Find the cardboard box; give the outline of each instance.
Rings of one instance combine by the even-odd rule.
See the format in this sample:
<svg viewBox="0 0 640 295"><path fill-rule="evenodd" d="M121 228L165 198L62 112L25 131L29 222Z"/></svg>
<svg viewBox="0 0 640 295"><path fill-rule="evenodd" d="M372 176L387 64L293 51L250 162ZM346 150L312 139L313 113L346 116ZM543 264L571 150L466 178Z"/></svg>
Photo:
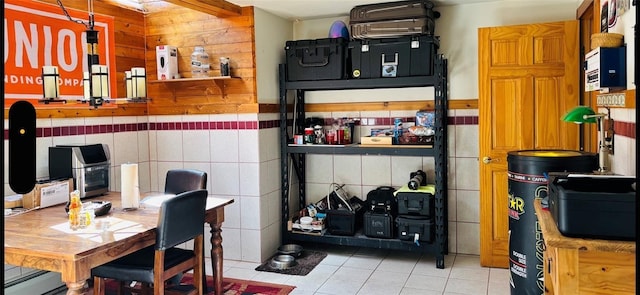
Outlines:
<svg viewBox="0 0 640 295"><path fill-rule="evenodd" d="M361 145L392 145L393 143L393 137L391 136L363 136L365 137L361 137Z"/></svg>
<svg viewBox="0 0 640 295"><path fill-rule="evenodd" d="M74 189L73 179L71 178L67 180L54 181L45 183L37 183L32 191L23 195L22 204L23 208L30 209L37 207L42 208L65 203L69 200L69 195Z"/></svg>
<svg viewBox="0 0 640 295"><path fill-rule="evenodd" d="M393 136L394 132L393 133L393 128L372 128L370 132L370 134L372 137L379 136Z"/></svg>
<svg viewBox="0 0 640 295"><path fill-rule="evenodd" d="M157 69L157 76L158 80L167 80L174 79L178 78L178 70L177 51L177 47L169 45L161 45L156 47Z"/></svg>
<svg viewBox="0 0 640 295"><path fill-rule="evenodd" d="M4 197L4 208L6 209L10 209L20 207L22 207L22 201L23 195L19 194L15 195L7 196Z"/></svg>

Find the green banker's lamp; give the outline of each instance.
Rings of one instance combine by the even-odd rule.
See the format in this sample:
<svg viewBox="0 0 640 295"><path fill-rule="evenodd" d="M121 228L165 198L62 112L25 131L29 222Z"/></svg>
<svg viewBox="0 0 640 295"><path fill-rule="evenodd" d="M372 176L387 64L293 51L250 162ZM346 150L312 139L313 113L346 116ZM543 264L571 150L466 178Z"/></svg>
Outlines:
<svg viewBox="0 0 640 295"><path fill-rule="evenodd" d="M568 112L563 116L562 120L568 122L573 122L578 124L587 123L597 123L600 132L599 149L599 166L598 173L603 174L611 174L609 163L609 155L613 146L613 137L614 133L613 126L613 120L611 119L609 107L605 107L607 110L607 114L601 113L596 113L592 108L585 106L578 106ZM605 118L609 120L608 128L605 132Z"/></svg>

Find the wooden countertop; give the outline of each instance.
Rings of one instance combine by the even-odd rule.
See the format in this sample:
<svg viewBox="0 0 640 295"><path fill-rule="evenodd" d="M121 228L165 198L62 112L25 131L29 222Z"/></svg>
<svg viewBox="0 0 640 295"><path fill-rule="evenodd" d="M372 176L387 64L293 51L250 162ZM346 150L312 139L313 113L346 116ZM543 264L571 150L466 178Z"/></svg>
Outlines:
<svg viewBox="0 0 640 295"><path fill-rule="evenodd" d="M552 247L593 251L628 253L634 254L636 251L636 241L631 241L605 240L597 239L575 238L563 236L559 231L556 224L551 215L551 212L546 208L542 208L541 201L539 198L534 201L534 208L544 236L543 237L545 243L548 247Z"/></svg>

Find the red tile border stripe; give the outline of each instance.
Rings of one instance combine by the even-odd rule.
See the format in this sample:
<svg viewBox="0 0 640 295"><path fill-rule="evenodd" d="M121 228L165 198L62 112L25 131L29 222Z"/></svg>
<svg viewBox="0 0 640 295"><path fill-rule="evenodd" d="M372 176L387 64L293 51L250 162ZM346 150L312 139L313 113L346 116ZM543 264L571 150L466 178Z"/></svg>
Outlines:
<svg viewBox="0 0 640 295"><path fill-rule="evenodd" d="M36 128L36 137L49 137L83 135L151 130L156 131L179 130L249 130L278 128L281 120L277 120L253 121L220 121L204 122L200 121L196 122L160 122L138 123L106 124L101 125L79 126L41 127ZM616 135L636 139L636 122L630 122L614 121L614 128ZM395 118L378 117L361 118L361 126L392 126ZM457 117L447 117L449 125L478 125L478 116L457 116ZM414 122L415 117L401 117L403 122ZM333 124L333 118L325 119L325 126L329 126ZM4 129L4 138L8 140L9 134L8 129Z"/></svg>
<svg viewBox="0 0 640 295"><path fill-rule="evenodd" d="M636 124L632 122L628 122L614 121L614 131L616 136L623 136L628 137L634 139L636 139Z"/></svg>

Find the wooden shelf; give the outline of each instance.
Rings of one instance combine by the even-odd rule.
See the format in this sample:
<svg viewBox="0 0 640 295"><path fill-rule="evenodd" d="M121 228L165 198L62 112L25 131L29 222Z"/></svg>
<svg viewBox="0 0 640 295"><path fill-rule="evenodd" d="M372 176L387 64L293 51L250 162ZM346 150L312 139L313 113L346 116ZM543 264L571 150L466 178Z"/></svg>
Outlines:
<svg viewBox="0 0 640 295"><path fill-rule="evenodd" d="M200 81L207 81L220 80L239 79L239 77L225 76L216 76L214 77L190 78L169 79L167 80L152 80L148 82L151 83L168 83L179 82Z"/></svg>
<svg viewBox="0 0 640 295"><path fill-rule="evenodd" d="M242 79L238 77L226 76L211 76L213 77L189 78L185 78L162 80L153 80L148 83L161 83L166 85L170 89L173 94L174 101L176 98L176 88L179 88L181 83L190 82L196 82L194 83L189 83L189 87L206 89L209 81L220 91L220 93L225 97L225 88L227 80L238 79Z"/></svg>
<svg viewBox="0 0 640 295"><path fill-rule="evenodd" d="M352 145L342 146L320 145L288 145L286 148L287 153L314 154L349 154L372 155L384 155L407 156L434 156L434 151L433 146L429 145L365 145L356 144Z"/></svg>

